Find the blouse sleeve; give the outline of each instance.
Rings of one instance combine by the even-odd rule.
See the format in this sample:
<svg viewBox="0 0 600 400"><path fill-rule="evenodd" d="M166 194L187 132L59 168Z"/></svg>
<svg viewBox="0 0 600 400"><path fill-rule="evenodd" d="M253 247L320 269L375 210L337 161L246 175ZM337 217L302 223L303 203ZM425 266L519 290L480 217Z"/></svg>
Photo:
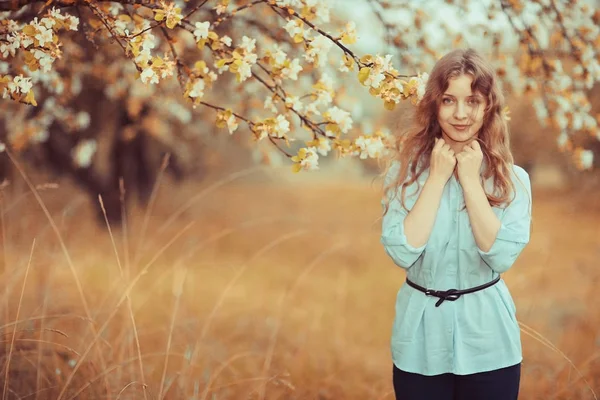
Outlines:
<svg viewBox="0 0 600 400"><path fill-rule="evenodd" d="M408 213L402 206L400 202L400 190L395 197L392 193L388 194L389 206L387 213L382 217L382 230L381 241L387 254L391 257L395 264L405 269L409 269L421 255L426 247L427 243L417 248L414 247L408 243L404 230L404 222L405 218ZM401 166L396 161L390 168L385 178L384 184L387 185L395 179ZM407 192L406 199L411 194ZM382 205L384 204L382 199Z"/></svg>
<svg viewBox="0 0 600 400"><path fill-rule="evenodd" d="M489 251L485 252L477 247L478 252L487 265L493 270L498 273L502 273L508 270L514 263L530 239L530 233L532 206L532 199L530 179L528 173L520 167L515 166L514 170L515 174L520 180L514 180L516 196L509 206L505 209L501 219L501 226L497 234L495 241Z"/></svg>

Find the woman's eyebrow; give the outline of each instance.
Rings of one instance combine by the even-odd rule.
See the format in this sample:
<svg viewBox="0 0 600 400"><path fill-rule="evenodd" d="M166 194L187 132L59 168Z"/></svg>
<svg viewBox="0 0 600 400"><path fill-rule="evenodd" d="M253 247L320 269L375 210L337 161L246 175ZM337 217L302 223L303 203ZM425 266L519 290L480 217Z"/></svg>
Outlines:
<svg viewBox="0 0 600 400"><path fill-rule="evenodd" d="M466 96L464 96L468 98L471 97L476 97L483 98L483 96L482 95L478 93L474 93ZM452 94L448 93L443 93L443 96L446 96L456 98L456 96Z"/></svg>

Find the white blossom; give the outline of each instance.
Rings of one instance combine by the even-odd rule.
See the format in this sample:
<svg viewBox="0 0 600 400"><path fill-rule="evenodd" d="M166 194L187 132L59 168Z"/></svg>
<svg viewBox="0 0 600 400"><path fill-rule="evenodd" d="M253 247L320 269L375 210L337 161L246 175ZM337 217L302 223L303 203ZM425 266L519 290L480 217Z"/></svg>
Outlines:
<svg viewBox="0 0 600 400"><path fill-rule="evenodd" d="M200 98L204 96L204 92L205 84L204 80L200 79L197 79L194 83L192 87L192 89L189 94L189 97L194 98Z"/></svg>
<svg viewBox="0 0 600 400"><path fill-rule="evenodd" d="M275 2L278 6L283 7L302 7L303 5L301 1L299 0L275 0Z"/></svg>
<svg viewBox="0 0 600 400"><path fill-rule="evenodd" d="M53 31L42 25L37 24L39 25L36 26L37 32L34 36L38 41L40 46L45 46L47 42L48 43L52 42L53 38Z"/></svg>
<svg viewBox="0 0 600 400"><path fill-rule="evenodd" d="M72 153L73 160L76 166L82 168L86 168L90 166L94 155L97 149L97 145L95 140L92 139L88 140L83 140L78 143L73 150Z"/></svg>
<svg viewBox="0 0 600 400"><path fill-rule="evenodd" d="M371 136L367 137L361 136L355 140L355 143L360 150L360 159L373 158L379 158L382 154L384 150L384 145L380 137L376 136Z"/></svg>
<svg viewBox="0 0 600 400"><path fill-rule="evenodd" d="M286 136L284 135L290 131L289 127L290 127L289 121L282 115L278 115L276 119L276 124L274 130L274 137L282 138Z"/></svg>
<svg viewBox="0 0 600 400"><path fill-rule="evenodd" d="M557 143L559 147L563 147L567 143L568 139L568 134L563 130L557 138Z"/></svg>
<svg viewBox="0 0 600 400"><path fill-rule="evenodd" d="M204 22L196 22L195 24L195 28L196 28L193 33L195 40L197 41L208 38L209 30L210 26L210 22L206 21Z"/></svg>
<svg viewBox="0 0 600 400"><path fill-rule="evenodd" d="M303 104L298 96L288 95L285 102L286 106L298 112L302 112L304 106Z"/></svg>
<svg viewBox="0 0 600 400"><path fill-rule="evenodd" d="M228 5L218 4L215 8L217 15L220 15L226 13L227 11Z"/></svg>
<svg viewBox="0 0 600 400"><path fill-rule="evenodd" d="M315 148L317 149L316 150L320 155L325 156L331 151L331 145L330 140L327 139L323 137L319 137L318 140L318 144Z"/></svg>
<svg viewBox="0 0 600 400"><path fill-rule="evenodd" d="M301 166L304 170L311 171L319 169L319 155L318 155L315 147L307 147L306 150L306 154L305 158L300 161Z"/></svg>
<svg viewBox="0 0 600 400"><path fill-rule="evenodd" d="M2 54L2 58L6 58L9 54L14 57L18 48L20 48L21 44L20 38L14 33L11 35L6 35L6 42L0 42L0 51Z"/></svg>
<svg viewBox="0 0 600 400"><path fill-rule="evenodd" d="M318 57L318 66L324 66L327 59L327 55L329 51L333 44L328 38L322 35L320 35L313 39L310 43L309 49L305 52L304 56L307 61L312 62L314 61L315 57Z"/></svg>
<svg viewBox="0 0 600 400"><path fill-rule="evenodd" d="M39 63L42 71L45 72L50 72L51 70L52 65L55 60L55 58L50 55L50 54L43 51L36 49L32 49L32 53Z"/></svg>
<svg viewBox="0 0 600 400"><path fill-rule="evenodd" d="M347 131L351 128L353 124L353 120L351 118L350 113L337 107L338 106L334 106L329 108L327 112L331 121L336 123L340 128L343 133L347 133Z"/></svg>
<svg viewBox="0 0 600 400"><path fill-rule="evenodd" d="M582 150L580 153L580 159L581 165L583 169L590 169L593 165L594 153L590 150Z"/></svg>
<svg viewBox="0 0 600 400"><path fill-rule="evenodd" d="M85 111L81 111L77 113L76 118L76 123L79 129L82 130L88 128L91 120L89 113Z"/></svg>
<svg viewBox="0 0 600 400"><path fill-rule="evenodd" d="M251 39L248 37L244 35L242 38L242 42L239 46L239 48L244 50L247 53L251 53L255 49L256 39Z"/></svg>
<svg viewBox="0 0 600 400"><path fill-rule="evenodd" d="M26 94L30 91L33 86L32 82L30 77L23 77L23 75L19 75L14 77L12 82L8 82L7 86L9 91L16 94L21 93Z"/></svg>
<svg viewBox="0 0 600 400"><path fill-rule="evenodd" d="M268 95L265 99L263 106L266 109L274 113L276 113L279 111L278 110L273 101L273 99L271 95Z"/></svg>
<svg viewBox="0 0 600 400"><path fill-rule="evenodd" d="M78 31L79 20L77 17L73 16L68 16L68 26L69 30L76 31Z"/></svg>
<svg viewBox="0 0 600 400"><path fill-rule="evenodd" d="M417 92L417 97L419 101L424 97L425 91L429 75L428 73L423 73L420 77L416 78L418 79Z"/></svg>
<svg viewBox="0 0 600 400"><path fill-rule="evenodd" d="M298 34L304 33L303 32L303 30L301 26L301 21L298 21L294 19L289 19L284 28L292 38Z"/></svg>
<svg viewBox="0 0 600 400"><path fill-rule="evenodd" d="M242 63L238 66L238 71L240 83L244 81L252 75L251 70L251 64L249 63L244 59Z"/></svg>
<svg viewBox="0 0 600 400"><path fill-rule="evenodd" d="M157 74L155 72L152 67L147 67L142 72L140 77L142 82L145 83L157 84L159 82L159 78Z"/></svg>
<svg viewBox="0 0 600 400"><path fill-rule="evenodd" d="M220 42L221 42L227 46L230 47L232 43L232 39L229 36L225 35L220 38Z"/></svg>
<svg viewBox="0 0 600 400"><path fill-rule="evenodd" d="M238 126L238 122L236 117L233 114L229 116L226 121L228 130L230 134L233 134L234 131L237 130Z"/></svg>
<svg viewBox="0 0 600 400"><path fill-rule="evenodd" d="M297 80L298 78L298 73L303 70L303 68L300 64L300 63L299 59L295 59L291 61L290 65L282 69L282 75L286 78L293 80Z"/></svg>
<svg viewBox="0 0 600 400"><path fill-rule="evenodd" d="M304 0L308 8L309 7L314 7L316 10L316 16L319 21L325 23L330 22L330 6L325 2L321 0Z"/></svg>

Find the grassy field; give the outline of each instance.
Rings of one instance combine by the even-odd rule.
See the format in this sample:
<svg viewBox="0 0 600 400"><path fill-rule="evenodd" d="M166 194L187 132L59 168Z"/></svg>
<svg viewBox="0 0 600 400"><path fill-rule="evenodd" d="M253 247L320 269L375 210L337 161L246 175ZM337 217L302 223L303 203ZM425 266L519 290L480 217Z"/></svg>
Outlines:
<svg viewBox="0 0 600 400"><path fill-rule="evenodd" d="M94 218L88 199L65 184L39 192L48 215L30 193L8 188L2 203L3 295L0 302L3 318L4 357L1 389L7 398L47 399L96 398L131 399L393 399L389 339L396 293L404 278L403 271L392 264L380 244L378 184L367 180L304 180L300 183L241 183L177 187L162 183L150 214L133 209L125 226L112 227L112 236ZM534 194L534 222L532 240L516 264L504 277L517 304L524 349L521 399L593 399L600 389L600 299L595 291L600 283L600 210L584 207L590 202L581 197L535 189Z"/></svg>

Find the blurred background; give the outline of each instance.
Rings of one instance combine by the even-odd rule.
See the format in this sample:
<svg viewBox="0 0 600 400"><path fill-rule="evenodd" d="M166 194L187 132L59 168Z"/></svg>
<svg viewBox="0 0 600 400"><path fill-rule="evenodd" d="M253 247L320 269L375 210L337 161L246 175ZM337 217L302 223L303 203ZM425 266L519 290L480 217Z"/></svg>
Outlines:
<svg viewBox="0 0 600 400"><path fill-rule="evenodd" d="M400 1L367 0L191 1L181 2L0 2L0 86L4 95L0 105L0 194L3 360L0 378L4 398L69 399L81 398L164 399L392 399L390 338L396 293L405 275L385 254L379 241L384 147L409 124L417 91L409 92L411 78L427 73L439 57L455 47L475 47L493 62L506 95L514 161L529 172L533 188L533 221L531 242L504 277L516 303L524 354L521 399L596 399L600 390L600 302L595 291L600 283L599 129L600 113L600 14L598 1ZM365 55L387 55L404 86L393 110L385 108L381 92L359 81L359 68L369 62ZM292 170L301 149L316 137L331 141L297 172ZM240 78L241 65L220 71L216 61L227 59L236 49L253 74ZM294 80L293 59L303 68ZM260 131L260 120L272 131Z"/></svg>

